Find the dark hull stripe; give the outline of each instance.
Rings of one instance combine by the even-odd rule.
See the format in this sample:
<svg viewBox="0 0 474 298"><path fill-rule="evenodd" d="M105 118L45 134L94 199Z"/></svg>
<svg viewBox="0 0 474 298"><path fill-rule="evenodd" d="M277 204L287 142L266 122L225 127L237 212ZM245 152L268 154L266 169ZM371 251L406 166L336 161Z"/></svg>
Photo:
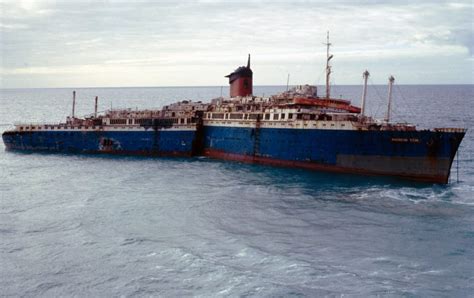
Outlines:
<svg viewBox="0 0 474 298"><path fill-rule="evenodd" d="M210 149L205 149L205 155L212 158L248 163L252 163L282 167L297 168L319 171L323 171L337 173L344 173L368 175L374 176L378 175L396 177L415 181L444 184L448 182L449 175L426 175L420 174L400 173L394 174L390 172L386 171L369 170L360 168L351 168L334 165L321 164L316 162L280 160L264 157L236 154Z"/></svg>
<svg viewBox="0 0 474 298"><path fill-rule="evenodd" d="M85 150L81 151L75 150L71 151L65 150L60 150L40 148L36 147L32 148L23 147L19 148L8 146L7 145L5 150L15 152L50 153L55 154L59 153L68 154L73 154L96 155L106 155L129 156L162 157L193 157L192 152L186 151L161 151L157 152L142 150Z"/></svg>

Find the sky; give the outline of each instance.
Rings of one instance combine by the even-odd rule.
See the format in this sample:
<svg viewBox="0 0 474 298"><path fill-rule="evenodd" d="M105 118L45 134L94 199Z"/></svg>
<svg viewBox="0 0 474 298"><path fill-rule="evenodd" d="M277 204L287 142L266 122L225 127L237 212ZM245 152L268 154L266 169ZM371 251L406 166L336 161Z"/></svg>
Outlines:
<svg viewBox="0 0 474 298"><path fill-rule="evenodd" d="M373 0L357 1L233 1L229 0L177 1L70 0L66 1L0 0L0 88L75 87L190 86L222 86L229 83L224 76L245 63L250 52L255 85L285 85L290 73L290 84L324 84L325 45L327 30L330 34L333 71L330 84L362 84L362 71L369 69L372 84L385 84L389 75L394 75L398 84L473 84L474 46L473 29L474 9L472 0L438 1Z"/></svg>

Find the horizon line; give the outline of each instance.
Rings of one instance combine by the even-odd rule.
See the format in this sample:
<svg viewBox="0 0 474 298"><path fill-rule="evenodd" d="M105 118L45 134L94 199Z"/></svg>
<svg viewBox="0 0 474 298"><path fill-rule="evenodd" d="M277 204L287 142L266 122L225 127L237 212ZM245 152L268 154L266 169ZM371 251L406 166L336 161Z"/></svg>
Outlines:
<svg viewBox="0 0 474 298"><path fill-rule="evenodd" d="M138 88L220 88L229 87L229 85L186 85L178 85L176 86L97 86L65 87L7 87L5 88L0 86L0 90L30 89L103 89L126 88L131 88L129 89ZM465 86L474 85L474 83L465 83L443 84L428 84L396 84L399 86ZM286 85L255 85L252 87L286 87ZM332 85L332 87L343 86L363 86L363 84L340 84L336 85ZM300 84L293 84L288 87L303 86L301 85L319 86L324 87L324 85ZM370 84L373 86L385 86L389 84Z"/></svg>

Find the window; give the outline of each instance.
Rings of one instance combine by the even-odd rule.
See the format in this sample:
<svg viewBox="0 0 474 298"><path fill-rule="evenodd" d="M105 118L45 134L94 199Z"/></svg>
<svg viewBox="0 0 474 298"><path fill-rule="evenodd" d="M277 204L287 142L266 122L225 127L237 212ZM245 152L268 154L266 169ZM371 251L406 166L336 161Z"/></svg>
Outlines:
<svg viewBox="0 0 474 298"><path fill-rule="evenodd" d="M249 114L249 119L257 120L256 119L261 115L259 114Z"/></svg>
<svg viewBox="0 0 474 298"><path fill-rule="evenodd" d="M224 119L224 113L213 113L212 115L212 119Z"/></svg>
<svg viewBox="0 0 474 298"><path fill-rule="evenodd" d="M237 113L232 113L234 114L230 114L230 119L237 119L241 120L243 116L243 114Z"/></svg>
<svg viewBox="0 0 474 298"><path fill-rule="evenodd" d="M278 120L279 118L279 114L274 114L273 116L273 120Z"/></svg>
<svg viewBox="0 0 474 298"><path fill-rule="evenodd" d="M110 124L125 124L127 123L127 119L110 119ZM78 127L81 128L81 127L82 126Z"/></svg>
<svg viewBox="0 0 474 298"><path fill-rule="evenodd" d="M289 113L288 115L288 119L292 119L293 117L293 113Z"/></svg>
<svg viewBox="0 0 474 298"><path fill-rule="evenodd" d="M332 120L332 116L324 114L322 114L318 116L318 120Z"/></svg>
<svg viewBox="0 0 474 298"><path fill-rule="evenodd" d="M265 120L269 120L270 118L270 114L265 114Z"/></svg>
<svg viewBox="0 0 474 298"><path fill-rule="evenodd" d="M282 120L285 119L285 114L283 113L281 113L281 118Z"/></svg>

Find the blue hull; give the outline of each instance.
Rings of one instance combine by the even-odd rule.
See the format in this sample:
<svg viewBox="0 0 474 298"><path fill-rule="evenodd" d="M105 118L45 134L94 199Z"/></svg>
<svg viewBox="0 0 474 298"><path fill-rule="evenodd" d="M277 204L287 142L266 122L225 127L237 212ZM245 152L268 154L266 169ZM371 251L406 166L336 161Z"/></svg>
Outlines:
<svg viewBox="0 0 474 298"><path fill-rule="evenodd" d="M396 176L416 180L443 183L447 183L452 162L465 132L407 131L377 131L259 128L208 126L204 125L203 129L183 131L172 130L122 131L27 131L21 132L15 131L5 132L2 136L7 149L56 152L130 154L169 156L182 156L203 155L215 158L308 169L352 173Z"/></svg>
<svg viewBox="0 0 474 298"><path fill-rule="evenodd" d="M5 132L2 137L7 149L14 150L48 151L53 152L78 153L103 153L126 154L165 155L177 155L186 156L192 154L193 144L195 137L195 131L153 130L147 131L89 131L85 132L77 131L68 132L64 131L13 132Z"/></svg>
<svg viewBox="0 0 474 298"><path fill-rule="evenodd" d="M418 180L446 183L448 179L452 162L464 133L452 132L416 131L372 131L265 128L256 129L252 128L205 126L205 154L212 157L276 165L342 172L398 176Z"/></svg>

